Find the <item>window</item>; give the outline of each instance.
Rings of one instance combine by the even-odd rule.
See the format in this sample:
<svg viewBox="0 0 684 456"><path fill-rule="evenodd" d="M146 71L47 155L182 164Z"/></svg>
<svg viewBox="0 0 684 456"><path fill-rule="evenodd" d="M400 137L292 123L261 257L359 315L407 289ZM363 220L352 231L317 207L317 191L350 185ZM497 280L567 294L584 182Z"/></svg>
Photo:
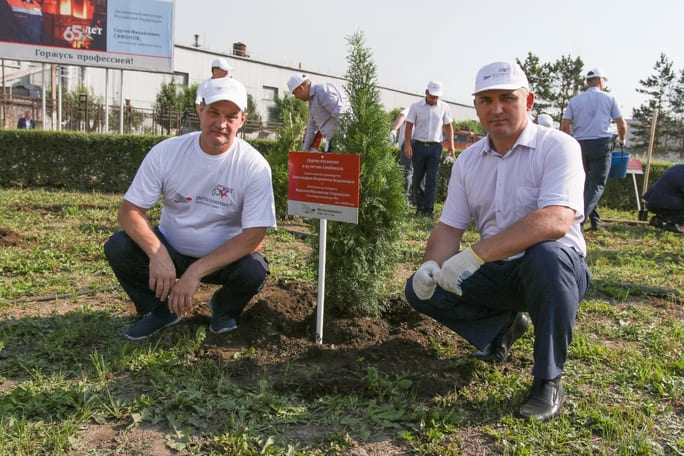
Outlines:
<svg viewBox="0 0 684 456"><path fill-rule="evenodd" d="M173 78L177 85L181 86L182 87L188 87L189 77L188 73L176 72L174 72L173 77Z"/></svg>
<svg viewBox="0 0 684 456"><path fill-rule="evenodd" d="M273 101L277 98L278 94L278 88L276 87L267 86L263 86L263 94L264 92L263 98L264 100Z"/></svg>

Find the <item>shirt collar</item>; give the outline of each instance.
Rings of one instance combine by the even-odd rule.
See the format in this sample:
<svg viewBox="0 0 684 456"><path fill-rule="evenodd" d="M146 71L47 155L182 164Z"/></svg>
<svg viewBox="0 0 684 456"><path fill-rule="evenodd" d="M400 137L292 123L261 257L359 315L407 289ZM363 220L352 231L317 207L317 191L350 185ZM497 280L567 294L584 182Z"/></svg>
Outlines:
<svg viewBox="0 0 684 456"><path fill-rule="evenodd" d="M528 119L527 124L517 139L510 151L506 156L515 152L520 147L531 149L535 149L536 146L537 136L539 129L538 125ZM487 135L485 143L481 153L484 154L492 154L501 155L492 148L489 135Z"/></svg>

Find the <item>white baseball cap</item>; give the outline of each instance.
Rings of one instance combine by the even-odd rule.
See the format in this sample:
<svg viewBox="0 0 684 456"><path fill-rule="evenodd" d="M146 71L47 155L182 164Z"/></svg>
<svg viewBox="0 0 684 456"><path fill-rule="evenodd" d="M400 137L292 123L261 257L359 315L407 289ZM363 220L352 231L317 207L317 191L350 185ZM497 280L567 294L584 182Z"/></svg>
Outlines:
<svg viewBox="0 0 684 456"><path fill-rule="evenodd" d="M219 68L225 71L231 71L232 67L228 64L228 61L224 58L217 58L213 60L212 64L212 68Z"/></svg>
<svg viewBox="0 0 684 456"><path fill-rule="evenodd" d="M242 111L246 111L247 107L247 93L245 87L239 82L233 78L217 78L215 79L210 79L207 83L203 97L205 105L209 105L216 102L223 101L229 101L235 103Z"/></svg>
<svg viewBox="0 0 684 456"><path fill-rule="evenodd" d="M442 96L443 92L442 85L441 81L437 80L433 80L428 83L427 88L428 93L433 96Z"/></svg>
<svg viewBox="0 0 684 456"><path fill-rule="evenodd" d="M607 82L607 78L605 72L600 68L597 67L592 69L587 73L586 78L586 79L590 79L600 77L604 78Z"/></svg>
<svg viewBox="0 0 684 456"><path fill-rule="evenodd" d="M544 113L537 115L537 124L547 127L552 128L554 127L553 120L553 118L549 115Z"/></svg>
<svg viewBox="0 0 684 456"><path fill-rule="evenodd" d="M515 90L522 88L529 90L529 84L526 76L520 65L514 62L494 62L480 68L476 77L474 95L483 91L490 90Z"/></svg>
<svg viewBox="0 0 684 456"><path fill-rule="evenodd" d="M295 89L305 82L308 78L306 75L297 73L293 75L288 79L287 84L290 93L293 93Z"/></svg>

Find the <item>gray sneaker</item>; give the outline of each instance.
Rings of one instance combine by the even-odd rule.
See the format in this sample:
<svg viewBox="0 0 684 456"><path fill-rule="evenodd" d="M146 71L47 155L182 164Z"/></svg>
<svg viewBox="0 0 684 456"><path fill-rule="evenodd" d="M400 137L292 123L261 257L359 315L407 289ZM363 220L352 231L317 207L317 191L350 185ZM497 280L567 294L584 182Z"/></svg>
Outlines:
<svg viewBox="0 0 684 456"><path fill-rule="evenodd" d="M213 295L208 304L212 314L211 320L209 328L212 333L216 334L233 331L237 329L237 324L235 318L224 314L223 310L216 306L215 305Z"/></svg>
<svg viewBox="0 0 684 456"><path fill-rule="evenodd" d="M141 340L146 338L155 332L166 327L173 325L181 321L182 318L173 313L167 312L162 312L158 313L152 312L129 327L124 334L124 337L130 340Z"/></svg>

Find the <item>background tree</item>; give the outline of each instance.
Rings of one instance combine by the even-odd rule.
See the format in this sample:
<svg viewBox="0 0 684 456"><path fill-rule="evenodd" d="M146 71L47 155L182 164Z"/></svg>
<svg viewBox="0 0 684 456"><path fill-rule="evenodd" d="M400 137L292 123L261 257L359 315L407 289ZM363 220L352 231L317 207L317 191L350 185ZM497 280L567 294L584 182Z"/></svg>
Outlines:
<svg viewBox="0 0 684 456"><path fill-rule="evenodd" d="M470 120L454 121L453 124L454 129L457 130L471 131L480 136L486 135L486 132L480 122L476 120Z"/></svg>
<svg viewBox="0 0 684 456"><path fill-rule="evenodd" d="M635 151L642 152L647 151L650 140L650 132L654 111L658 109L658 115L653 147L654 154L662 154L676 150L682 153L681 134L681 124L682 120L681 109L681 78L677 81L672 62L665 54L661 53L653 68L655 73L640 81L640 87L636 91L649 97L640 107L633 108L632 115L634 121L631 127L632 147Z"/></svg>
<svg viewBox="0 0 684 456"><path fill-rule="evenodd" d="M276 130L276 145L266 157L269 162L272 173L272 182L274 193L276 214L277 218L282 219L288 216L287 200L288 196L288 160L290 151L296 151L301 149L303 134L308 118L308 105L303 101L291 96L280 98L275 96L274 105L268 107L269 115L269 122L275 122L279 124Z"/></svg>
<svg viewBox="0 0 684 456"><path fill-rule="evenodd" d="M165 128L169 135L172 123L172 119L182 116L186 112L191 117L196 118L195 103L197 84L193 84L189 86L179 86L173 78L168 83L162 82L159 90L156 96L154 106L155 111L154 118L156 123ZM197 130L200 123L196 122Z"/></svg>
<svg viewBox="0 0 684 456"><path fill-rule="evenodd" d="M296 97L287 95L281 98L276 95L271 106L268 107L268 121L280 125L285 125L286 123L289 125L301 124L302 120L305 126L308 118L308 104L305 102L296 98Z"/></svg>
<svg viewBox="0 0 684 456"><path fill-rule="evenodd" d="M535 111L540 112L545 112L552 104L550 89L550 83L549 79L551 76L543 63L541 63L539 57L529 52L524 62L517 59L516 60L527 76L531 91L535 93Z"/></svg>
<svg viewBox="0 0 684 456"><path fill-rule="evenodd" d="M365 47L365 37L360 31L347 38L349 46L347 77L349 81L345 88L354 114L342 117L340 130L337 139L342 151L361 154L361 168L360 185L361 193L358 225L331 221L328 225L327 241L326 306L339 315L379 315L384 309L382 299L384 286L392 275L399 260L397 245L401 220L406 208L403 186L403 175L389 141L389 127L386 114L380 105L380 93L376 85L376 67L372 59L371 51ZM312 237L312 264L318 264L318 240ZM318 233L318 222L311 227Z"/></svg>
<svg viewBox="0 0 684 456"><path fill-rule="evenodd" d="M244 126L243 125L242 130L246 133L250 133L256 131L258 131L261 127L262 120L261 116L258 112L256 103L253 96L251 94L247 94L247 112L248 116Z"/></svg>
<svg viewBox="0 0 684 456"><path fill-rule="evenodd" d="M552 116L559 123L570 99L577 94L585 87L583 65L582 59L578 57L573 59L570 55L564 56L553 62L540 63L539 58L531 53L528 53L527 59L523 62L517 59L527 76L532 90L535 94L535 104L534 111L538 113L544 112Z"/></svg>
<svg viewBox="0 0 684 456"><path fill-rule="evenodd" d="M684 158L684 67L680 71L679 78L674 88L671 100L671 104L673 115L673 132L675 144L678 144L677 148L679 151L680 160Z"/></svg>

